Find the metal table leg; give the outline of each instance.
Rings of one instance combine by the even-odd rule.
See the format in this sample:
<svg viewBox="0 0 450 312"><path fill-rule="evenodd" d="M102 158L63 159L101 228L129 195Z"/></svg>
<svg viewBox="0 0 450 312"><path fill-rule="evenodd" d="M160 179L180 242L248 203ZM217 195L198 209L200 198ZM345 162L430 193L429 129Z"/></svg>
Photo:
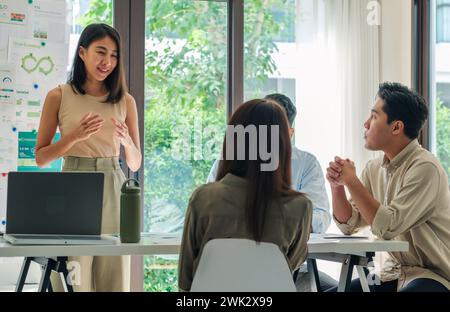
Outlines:
<svg viewBox="0 0 450 312"><path fill-rule="evenodd" d="M312 291L321 292L322 292L322 290L320 282L319 274L318 272L316 259L307 258L307 269L310 274L311 282L311 287Z"/></svg>
<svg viewBox="0 0 450 312"><path fill-rule="evenodd" d="M364 267L360 266L356 266L359 278L363 292L370 292L370 290L367 278L368 272Z"/></svg>
<svg viewBox="0 0 450 312"><path fill-rule="evenodd" d="M67 267L67 263L68 257L26 257L24 260L15 290L17 292L22 292L26 279L31 261L38 263L42 266L42 274L39 285L38 292L45 292L47 291L52 292L53 290L50 279L50 275L52 270L63 274L64 278L64 285L66 285L66 290L69 292L73 292L73 287L68 282L69 278L69 273Z"/></svg>
<svg viewBox="0 0 450 312"><path fill-rule="evenodd" d="M23 262L22 265L18 280L15 289L16 292L22 292L26 280L26 276L27 276L30 264L32 259L29 257L25 257Z"/></svg>
<svg viewBox="0 0 450 312"><path fill-rule="evenodd" d="M39 286L38 291L41 292L45 292L48 290L50 283L50 276L51 272L55 265L54 262L55 261L51 259L47 259L47 264L46 262L43 266L43 270Z"/></svg>
<svg viewBox="0 0 450 312"><path fill-rule="evenodd" d="M346 255L344 261L342 265L341 272L339 280L338 288L337 292L348 292L350 289L351 280L354 266L358 261L358 256L350 255Z"/></svg>
<svg viewBox="0 0 450 312"><path fill-rule="evenodd" d="M69 273L67 267L67 257L58 257L57 268L57 272L59 272L63 274L64 282L63 284L66 286L66 291L69 292L74 292L73 287L69 281Z"/></svg>

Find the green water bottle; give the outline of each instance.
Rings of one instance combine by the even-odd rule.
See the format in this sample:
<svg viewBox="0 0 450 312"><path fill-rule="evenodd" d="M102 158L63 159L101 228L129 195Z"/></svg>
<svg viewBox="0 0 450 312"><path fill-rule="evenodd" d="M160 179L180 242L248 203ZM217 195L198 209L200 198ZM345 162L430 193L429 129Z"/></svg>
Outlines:
<svg viewBox="0 0 450 312"><path fill-rule="evenodd" d="M122 243L136 243L140 241L140 210L141 200L140 196L141 190L138 181L134 179L127 179L123 184L121 188L120 211L120 239ZM134 182L134 185L129 185L128 182Z"/></svg>

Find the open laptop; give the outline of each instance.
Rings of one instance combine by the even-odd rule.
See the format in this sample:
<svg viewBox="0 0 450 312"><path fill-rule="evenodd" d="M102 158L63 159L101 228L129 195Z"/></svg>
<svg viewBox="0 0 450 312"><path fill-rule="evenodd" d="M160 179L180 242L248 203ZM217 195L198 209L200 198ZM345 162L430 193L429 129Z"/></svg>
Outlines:
<svg viewBox="0 0 450 312"><path fill-rule="evenodd" d="M117 238L101 235L104 176L101 172L66 172L62 173L48 172L12 172L8 174L7 197L6 226L4 239L15 245L33 245L37 244L50 245L70 245L75 244L90 245L116 244Z"/></svg>

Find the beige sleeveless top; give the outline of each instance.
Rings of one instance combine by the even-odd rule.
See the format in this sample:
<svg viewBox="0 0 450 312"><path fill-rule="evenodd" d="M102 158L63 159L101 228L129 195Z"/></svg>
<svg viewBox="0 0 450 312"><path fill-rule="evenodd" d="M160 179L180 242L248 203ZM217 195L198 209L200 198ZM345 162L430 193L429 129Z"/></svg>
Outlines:
<svg viewBox="0 0 450 312"><path fill-rule="evenodd" d="M73 91L70 85L64 84L60 86L62 94L61 104L58 115L61 138L68 134L76 128L83 116L89 112L93 114L99 114L104 120L102 128L88 139L77 143L69 150L68 150L64 156L88 157L92 158L107 157L115 157L119 156L120 150L120 144L119 139L114 136L115 128L110 117L115 117L119 122L124 122L126 117L126 100L124 96L121 101L115 104L107 103L103 103L107 96L95 97L87 94L83 95Z"/></svg>

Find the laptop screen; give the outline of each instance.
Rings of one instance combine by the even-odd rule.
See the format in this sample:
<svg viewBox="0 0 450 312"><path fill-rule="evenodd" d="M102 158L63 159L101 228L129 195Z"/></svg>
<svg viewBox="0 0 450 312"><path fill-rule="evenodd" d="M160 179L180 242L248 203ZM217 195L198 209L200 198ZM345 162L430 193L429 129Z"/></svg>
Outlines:
<svg viewBox="0 0 450 312"><path fill-rule="evenodd" d="M50 234L73 235L99 235L101 232L104 174L99 172L65 172L61 173L49 172L10 172L8 176L6 221L6 234Z"/></svg>

